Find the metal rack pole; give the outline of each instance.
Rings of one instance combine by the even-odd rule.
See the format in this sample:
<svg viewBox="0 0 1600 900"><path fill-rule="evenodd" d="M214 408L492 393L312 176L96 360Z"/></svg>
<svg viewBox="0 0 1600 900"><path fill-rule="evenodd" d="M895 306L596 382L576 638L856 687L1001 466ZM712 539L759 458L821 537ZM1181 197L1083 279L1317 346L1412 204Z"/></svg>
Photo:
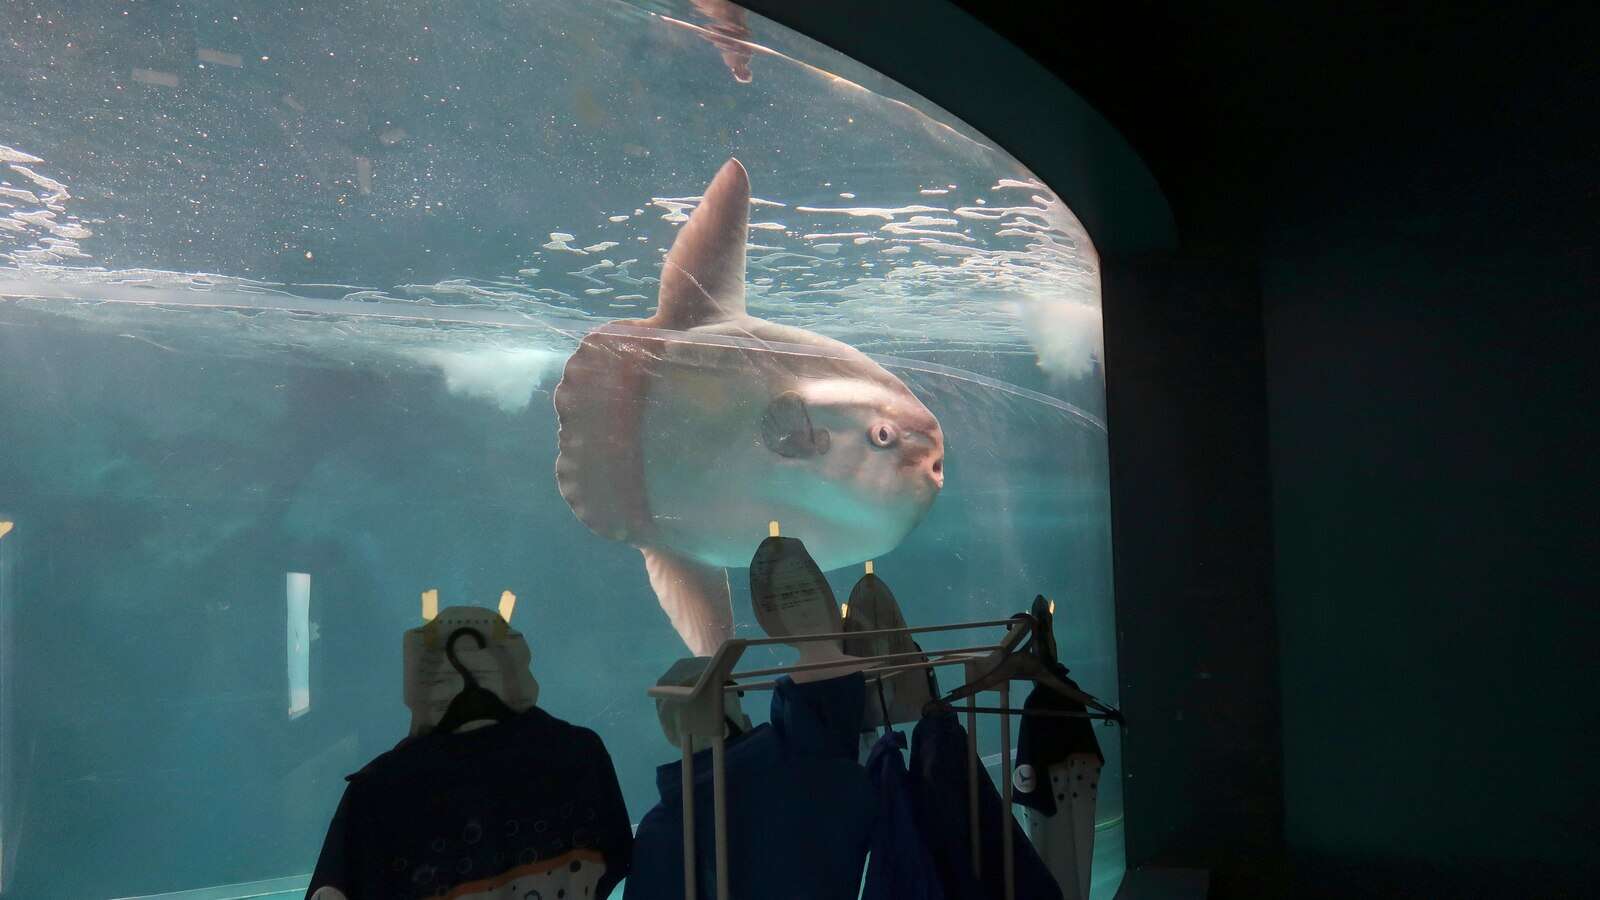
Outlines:
<svg viewBox="0 0 1600 900"><path fill-rule="evenodd" d="M737 639L744 647L780 644L793 644L818 641L879 637L906 634L922 634L1000 626L1015 627L1018 623L1017 617L1006 619L984 620L923 626L912 626L851 632L828 632L805 635L795 635L780 637Z"/></svg>
<svg viewBox="0 0 1600 900"><path fill-rule="evenodd" d="M692 736L686 727L680 711L677 716L682 754L681 783L683 812L684 880L686 900L694 900L697 896L695 857L695 802Z"/></svg>
<svg viewBox="0 0 1600 900"><path fill-rule="evenodd" d="M1000 820L1002 831L1002 846L1005 900L1015 900L1015 879L1013 853L1012 805L1013 789L1011 774L1011 751L1010 712L1002 712L1000 717L1001 737L1001 760L1002 806ZM1009 682L1002 682L998 687L1001 710L1009 710L1010 687Z"/></svg>
<svg viewBox="0 0 1600 900"><path fill-rule="evenodd" d="M908 660L918 660L916 666L921 667L934 659L981 653L990 653L1003 648L1003 644L991 644L940 650L921 650L882 655L866 658L874 663L898 663ZM743 678L833 669L850 663L850 661L827 660L822 662L779 666L744 671L733 673L733 677ZM860 669L864 674L876 671L881 667L874 665L873 667ZM853 639L855 634L848 634Z"/></svg>
<svg viewBox="0 0 1600 900"><path fill-rule="evenodd" d="M716 895L718 900L730 900L730 885L726 805L727 799L725 754L726 748L725 738L719 728L712 740L713 786ZM714 692L713 708L720 723L725 717L724 696L720 689Z"/></svg>
<svg viewBox="0 0 1600 900"><path fill-rule="evenodd" d="M969 833L971 844L971 859L975 875L981 877L981 828L979 808L978 774L979 764L976 731L976 696L972 695L967 698L966 726L968 745L968 785ZM978 666L975 662L966 665L966 675L969 682L977 679Z"/></svg>

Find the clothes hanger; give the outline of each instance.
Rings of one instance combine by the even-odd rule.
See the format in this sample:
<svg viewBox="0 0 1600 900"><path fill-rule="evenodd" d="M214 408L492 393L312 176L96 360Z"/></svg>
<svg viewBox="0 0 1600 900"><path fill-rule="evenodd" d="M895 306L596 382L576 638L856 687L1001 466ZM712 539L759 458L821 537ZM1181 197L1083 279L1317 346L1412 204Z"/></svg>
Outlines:
<svg viewBox="0 0 1600 900"><path fill-rule="evenodd" d="M487 647L487 641L481 632L471 627L463 627L452 631L445 643L445 653L449 662L463 679L463 688L450 703L434 730L443 733L452 733L468 722L481 720L506 721L516 715L497 694L481 686L473 675L457 657L454 646L457 640L464 635L471 636L482 650Z"/></svg>
<svg viewBox="0 0 1600 900"><path fill-rule="evenodd" d="M732 713L739 710L739 704L736 700L732 709L725 712L723 717L728 731L729 740L740 738L746 733L746 729L737 722ZM730 687L736 687L735 682L729 678L725 683ZM741 691L736 691L737 699L742 699L745 694Z"/></svg>
<svg viewBox="0 0 1600 900"><path fill-rule="evenodd" d="M1037 654L1041 663L1052 670L1061 665L1058 658L1057 647L1053 631L1053 603L1040 594L1035 596L1030 612L1036 623L1035 637L1038 641Z"/></svg>
<svg viewBox="0 0 1600 900"><path fill-rule="evenodd" d="M884 676L879 675L874 679L881 715L881 726L885 735L889 734L893 725L883 684Z"/></svg>
<svg viewBox="0 0 1600 900"><path fill-rule="evenodd" d="M1016 680L1025 680L1039 684L1095 712L1080 713L1048 710L1025 710L1021 708L963 708L974 712L1097 718L1123 722L1122 713L1094 697L1068 684L1054 670L1060 665L1056 658L1053 636L1046 630L1050 624L1048 601L1041 595L1034 600L1033 614L1019 614L1013 618L1030 618L1035 622L1026 643L1006 655L981 675L926 705L925 712L948 712L954 709L953 703ZM1044 614L1043 623L1037 614L1042 610Z"/></svg>

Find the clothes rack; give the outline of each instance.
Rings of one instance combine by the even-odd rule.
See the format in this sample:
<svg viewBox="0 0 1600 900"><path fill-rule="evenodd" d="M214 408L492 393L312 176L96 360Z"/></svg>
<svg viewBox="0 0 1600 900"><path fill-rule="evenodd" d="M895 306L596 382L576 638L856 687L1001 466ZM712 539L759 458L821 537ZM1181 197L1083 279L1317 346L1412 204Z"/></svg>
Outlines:
<svg viewBox="0 0 1600 900"><path fill-rule="evenodd" d="M648 689L648 695L670 706L677 722L682 759L685 900L697 897L697 884L693 749L696 737L711 745L716 893L717 900L729 900L728 844L724 721L726 692L771 690L778 682L770 676L842 667L838 661L769 667L737 672L733 669L750 647L895 635L1005 628L1005 635L996 643L950 649L851 658L851 667L870 681L895 672L955 665L964 666L968 684L999 671L1037 629L1037 620L1030 615L1020 614L1011 618L876 630L747 639L734 638L723 642L693 685L656 685ZM1011 804L1010 715L1021 710L1009 709L1009 680L993 686L1000 694L1000 707L977 707L975 692L965 697L968 768L968 801L970 836L975 870L981 868L977 735L976 718L979 712L1000 715L1003 804L1001 814L1003 871L1006 900L1015 900Z"/></svg>

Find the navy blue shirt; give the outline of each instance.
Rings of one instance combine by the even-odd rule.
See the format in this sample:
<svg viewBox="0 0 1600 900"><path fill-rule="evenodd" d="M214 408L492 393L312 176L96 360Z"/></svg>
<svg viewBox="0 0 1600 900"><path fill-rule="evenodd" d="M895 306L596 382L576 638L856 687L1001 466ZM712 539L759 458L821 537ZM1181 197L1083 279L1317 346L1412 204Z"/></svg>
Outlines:
<svg viewBox="0 0 1600 900"><path fill-rule="evenodd" d="M801 685L782 677L774 690L770 722L729 741L725 747L730 893L741 900L857 900L875 812L872 784L856 759L865 703L864 679L858 673ZM637 831L632 872L625 887L628 900L684 900L681 760L657 768L661 802L647 813ZM694 755L697 888L700 898L715 897L714 831L711 752L707 749Z"/></svg>
<svg viewBox="0 0 1600 900"><path fill-rule="evenodd" d="M921 783L908 773L902 754L907 742L902 732L891 730L874 744L867 761L867 770L877 792L878 816L872 835L870 859L861 900L944 900L958 895L947 894L932 857L925 829L929 824L919 816L917 806Z"/></svg>
<svg viewBox="0 0 1600 900"><path fill-rule="evenodd" d="M981 878L972 869L968 791L968 752L966 731L951 712L925 716L914 729L909 773L916 783L917 812L929 841L935 869L948 898L1004 900L1001 816L1012 830L1014 885L1017 900L1061 900L1061 888L1009 810L1001 810L1002 799L985 771L979 769L979 793Z"/></svg>
<svg viewBox="0 0 1600 900"><path fill-rule="evenodd" d="M1090 718L1024 716L1020 725L1015 763L1017 768L1033 776L1022 780L1031 790L1013 792L1014 802L1037 810L1048 816L1057 813L1057 799L1051 791L1048 770L1074 754L1093 754L1103 766L1104 759ZM1087 713L1085 705L1061 695L1042 684L1034 687L1025 701L1025 709ZM1068 668L1057 663L1053 673L1071 688L1080 689L1068 676Z"/></svg>
<svg viewBox="0 0 1600 900"><path fill-rule="evenodd" d="M321 852L307 896L324 886L336 888L351 900L409 900L511 896L574 899L605 898L629 870L632 841L630 823L609 754L594 731L572 725L535 707L499 724L465 732L426 735L408 739L351 775Z"/></svg>

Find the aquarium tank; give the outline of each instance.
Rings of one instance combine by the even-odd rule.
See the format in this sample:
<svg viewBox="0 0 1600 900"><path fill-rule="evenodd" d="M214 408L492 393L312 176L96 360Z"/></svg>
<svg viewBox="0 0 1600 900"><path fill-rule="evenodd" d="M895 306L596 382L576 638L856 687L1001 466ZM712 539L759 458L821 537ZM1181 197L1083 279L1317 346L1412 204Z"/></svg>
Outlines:
<svg viewBox="0 0 1600 900"><path fill-rule="evenodd" d="M557 409L565 367L587 333L620 319L663 332L691 324L652 317L673 273L665 254L719 171L736 158L750 185L742 278L747 313L809 345L856 351L938 420L942 488L928 505L873 531L880 509L837 485L814 486L816 504L856 502L826 563L837 596L847 597L868 548L911 625L1003 618L1051 597L1061 658L1087 692L1117 702L1100 287L1095 247L1065 201L991 141L916 94L813 41L725 2L649 0L248 4L13 2L0 11L0 896L22 898L253 897L301 894L348 775L406 735L401 633L421 623L420 595L437 589L441 605L493 606L510 590L545 710L598 733L609 749L634 822L656 802L655 767L675 759L646 691L693 643L664 612L635 539L588 522L557 470L558 450L589 466L609 438L565 448ZM679 477L728 450L728 430L657 409L630 432L656 458L632 484L589 473L589 491L713 511L755 502L764 470L734 467L690 492ZM1124 871L1119 732L1097 728L1106 758L1095 845L1095 897L1110 898ZM679 395L741 389L741 373L694 367L691 355L671 375ZM734 635L757 637L745 570L729 566ZM684 555L711 524L687 514L669 543ZM607 415L603 385L574 401L591 428ZM978 749L995 773L1001 741L990 719ZM745 665L791 662L790 648L749 651ZM973 641L959 633L927 635L928 650Z"/></svg>

